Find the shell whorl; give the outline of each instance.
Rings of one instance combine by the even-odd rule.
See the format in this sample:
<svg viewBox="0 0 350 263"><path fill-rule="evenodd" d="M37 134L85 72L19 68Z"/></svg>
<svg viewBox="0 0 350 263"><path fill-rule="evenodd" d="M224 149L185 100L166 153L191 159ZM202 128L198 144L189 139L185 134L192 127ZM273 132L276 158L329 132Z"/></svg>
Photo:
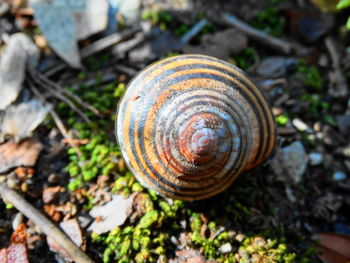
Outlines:
<svg viewBox="0 0 350 263"><path fill-rule="evenodd" d="M166 196L186 200L203 199L214 195L226 189L240 173L254 167L264 161L272 151L275 143L275 126L271 112L262 94L241 70L223 61L203 55L183 55L163 60L151 65L139 73L129 84L127 90L118 107L116 132L123 156L128 166L142 184Z"/></svg>

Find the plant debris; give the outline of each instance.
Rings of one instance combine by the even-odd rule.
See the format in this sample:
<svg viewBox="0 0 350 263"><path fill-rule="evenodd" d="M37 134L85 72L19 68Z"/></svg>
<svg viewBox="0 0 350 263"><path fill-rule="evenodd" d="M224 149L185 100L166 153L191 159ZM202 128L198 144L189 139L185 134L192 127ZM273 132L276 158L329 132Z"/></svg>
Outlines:
<svg viewBox="0 0 350 263"><path fill-rule="evenodd" d="M26 139L18 143L13 141L9 141L0 145L0 174L4 173L14 168L22 166L30 167L34 166L40 153L43 148L43 146L37 138L33 137L32 138Z"/></svg>

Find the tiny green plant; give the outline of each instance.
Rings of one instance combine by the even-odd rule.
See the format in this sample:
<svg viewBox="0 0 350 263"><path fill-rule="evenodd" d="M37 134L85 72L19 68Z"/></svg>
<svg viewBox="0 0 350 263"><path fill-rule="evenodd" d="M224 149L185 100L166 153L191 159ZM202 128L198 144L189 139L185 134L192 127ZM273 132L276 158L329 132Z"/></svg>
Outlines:
<svg viewBox="0 0 350 263"><path fill-rule="evenodd" d="M340 0L337 5L338 6L336 6L338 10L340 10L350 7L350 0ZM350 29L350 17L349 17L346 24L347 29Z"/></svg>

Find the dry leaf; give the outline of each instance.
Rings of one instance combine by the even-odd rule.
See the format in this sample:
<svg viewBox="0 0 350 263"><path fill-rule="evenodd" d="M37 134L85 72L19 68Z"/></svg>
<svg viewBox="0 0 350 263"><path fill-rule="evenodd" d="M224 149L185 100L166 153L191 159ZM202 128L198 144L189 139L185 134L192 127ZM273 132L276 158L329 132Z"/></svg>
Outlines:
<svg viewBox="0 0 350 263"><path fill-rule="evenodd" d="M318 247L319 251L318 256L326 263L350 263L350 237L348 236L337 234L327 233L323 233L315 236L315 238L319 243Z"/></svg>
<svg viewBox="0 0 350 263"><path fill-rule="evenodd" d="M33 67L37 64L39 56L39 50L28 36L23 33L16 33L11 36L1 56L0 67L0 110L5 110L8 105L15 101L18 95L22 88L22 84L25 76L25 71L27 60Z"/></svg>
<svg viewBox="0 0 350 263"><path fill-rule="evenodd" d="M337 7L336 7L339 0L310 0L317 8L324 12L334 12L338 11Z"/></svg>
<svg viewBox="0 0 350 263"><path fill-rule="evenodd" d="M34 166L39 154L43 147L41 143L35 138L31 138L21 141L20 143L16 143L12 141L5 143L0 145L0 173L4 173L13 168L20 166Z"/></svg>
<svg viewBox="0 0 350 263"><path fill-rule="evenodd" d="M27 102L16 105L11 105L6 109L2 123L0 123L0 140L6 135L10 135L14 137L16 142L24 138L32 136L32 131L44 120L51 107L50 105L44 105L40 100L34 99Z"/></svg>
<svg viewBox="0 0 350 263"><path fill-rule="evenodd" d="M90 211L90 215L96 219L90 226L87 230L100 234L107 232L123 224L131 213L132 211L133 200L137 193L134 193L126 199L123 195L114 195L111 201L102 206L96 206Z"/></svg>
<svg viewBox="0 0 350 263"><path fill-rule="evenodd" d="M31 0L29 2L34 11L35 18L48 43L62 59L64 59L70 66L77 68L81 68L80 56L77 41L85 38L91 35L101 31L107 26L108 0L95 0L75 1L77 0L59 1Z"/></svg>
<svg viewBox="0 0 350 263"><path fill-rule="evenodd" d="M11 238L11 244L9 247L1 249L0 252L0 263L29 263L26 245L26 229L24 224L21 224L12 235Z"/></svg>
<svg viewBox="0 0 350 263"><path fill-rule="evenodd" d="M84 250L85 250L86 247L82 232L79 224L77 220L75 219L69 219L71 220L67 220L60 223L60 226L62 229L70 238L77 246ZM50 238L48 236L47 241L51 251L58 253L61 257L67 261L72 261L66 252L56 243Z"/></svg>

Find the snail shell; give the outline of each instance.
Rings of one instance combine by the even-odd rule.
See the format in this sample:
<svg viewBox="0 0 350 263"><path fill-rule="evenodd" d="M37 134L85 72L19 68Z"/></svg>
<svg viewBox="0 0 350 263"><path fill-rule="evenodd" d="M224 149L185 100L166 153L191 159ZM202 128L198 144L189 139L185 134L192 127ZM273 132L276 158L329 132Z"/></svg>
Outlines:
<svg viewBox="0 0 350 263"><path fill-rule="evenodd" d="M116 132L123 156L129 168L144 186L155 190L164 196L186 200L195 200L207 198L225 190L239 174L260 164L269 156L275 144L276 133L274 120L266 101L260 91L241 70L230 64L212 57L200 55L183 55L162 60L149 66L140 72L129 84L127 90L118 107Z"/></svg>

